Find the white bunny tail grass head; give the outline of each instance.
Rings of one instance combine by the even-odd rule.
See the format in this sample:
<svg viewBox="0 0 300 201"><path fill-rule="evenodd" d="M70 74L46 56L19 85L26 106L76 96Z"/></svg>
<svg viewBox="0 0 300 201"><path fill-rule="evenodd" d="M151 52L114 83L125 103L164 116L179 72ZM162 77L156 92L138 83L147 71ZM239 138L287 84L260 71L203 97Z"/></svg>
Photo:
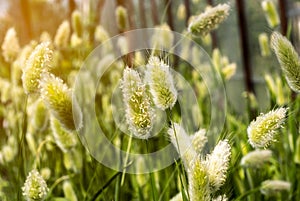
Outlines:
<svg viewBox="0 0 300 201"><path fill-rule="evenodd" d="M276 131L280 128L281 128L284 123L287 111L287 108L282 107L277 109L276 109L269 112L265 114L262 114L252 121L248 127L247 130L249 141L249 142L253 148L264 148L271 144L272 142L276 141Z"/></svg>

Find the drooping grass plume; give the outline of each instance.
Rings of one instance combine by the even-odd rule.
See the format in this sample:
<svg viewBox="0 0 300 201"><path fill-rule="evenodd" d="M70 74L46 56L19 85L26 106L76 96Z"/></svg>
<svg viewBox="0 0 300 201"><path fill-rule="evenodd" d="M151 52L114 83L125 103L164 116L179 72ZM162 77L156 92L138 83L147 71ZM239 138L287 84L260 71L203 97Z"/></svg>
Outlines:
<svg viewBox="0 0 300 201"><path fill-rule="evenodd" d="M56 77L52 74L47 73L43 75L43 76L40 82L41 89L40 91L42 99L54 117L57 118L64 128L70 131L76 130L76 124L79 129L82 123L82 115L80 109L76 103L76 101L72 106L72 100L71 91L68 87L60 78Z"/></svg>
<svg viewBox="0 0 300 201"><path fill-rule="evenodd" d="M267 20L268 24L271 28L273 28L280 24L280 21L278 13L276 9L276 7L273 1L271 0L265 0L261 2L261 4L262 8L265 13L265 16Z"/></svg>
<svg viewBox="0 0 300 201"><path fill-rule="evenodd" d="M77 138L76 134L63 128L61 124L56 118L52 116L51 119L51 127L55 142L60 149L65 153L69 150L73 148L77 143Z"/></svg>
<svg viewBox="0 0 300 201"><path fill-rule="evenodd" d="M209 182L209 177L207 174L207 169L199 157L197 157L192 161L191 166L191 168L192 169L188 170L189 190L189 196L191 201L207 201L211 199L210 193L211 194Z"/></svg>
<svg viewBox="0 0 300 201"><path fill-rule="evenodd" d="M2 51L2 54L6 62L12 62L16 59L20 49L20 47L18 39L17 34L14 28L11 28L7 30L3 43L1 47Z"/></svg>
<svg viewBox="0 0 300 201"><path fill-rule="evenodd" d="M209 184L213 191L216 191L225 183L227 175L227 172L229 168L229 164L231 155L231 147L228 142L228 140L223 140L218 143L215 147L212 153L208 155L205 161L203 162L207 172L208 176Z"/></svg>
<svg viewBox="0 0 300 201"><path fill-rule="evenodd" d="M56 34L54 38L54 45L58 47L59 48L63 48L67 46L68 44L71 32L70 23L66 20L62 22L62 23L58 28Z"/></svg>
<svg viewBox="0 0 300 201"><path fill-rule="evenodd" d="M125 108L125 113L126 121L132 134L139 138L146 139L150 137L150 132L153 126L154 112L151 106L150 98L147 93L145 84L142 81L140 77L138 72L130 68L126 67L124 71L121 86Z"/></svg>
<svg viewBox="0 0 300 201"><path fill-rule="evenodd" d="M194 35L197 36L204 36L208 34L211 31L217 28L219 25L221 23L227 18L229 14L230 6L227 4L220 4L216 6L211 8L212 7L207 8L204 12L199 15L194 17L191 21L188 27L188 31Z"/></svg>
<svg viewBox="0 0 300 201"><path fill-rule="evenodd" d="M195 135L190 136L191 138L192 143L193 147L195 150L197 154L199 154L203 151L202 150L206 144L208 140L207 136L206 135L206 130L204 129L199 129L198 131L193 134Z"/></svg>
<svg viewBox="0 0 300 201"><path fill-rule="evenodd" d="M270 150L256 150L251 152L250 152L241 159L241 166L246 167L254 168L258 168L262 167L265 163L269 162L272 156L272 151Z"/></svg>
<svg viewBox="0 0 300 201"><path fill-rule="evenodd" d="M27 177L23 187L22 186L23 195L26 199L28 201L40 201L44 200L49 190L45 181L38 171L34 169L30 172L29 173Z"/></svg>
<svg viewBox="0 0 300 201"><path fill-rule="evenodd" d="M278 180L267 180L263 182L262 183L260 189L261 193L265 195L269 195L269 196L273 195L282 191L289 191L291 188L291 183L286 181Z"/></svg>
<svg viewBox="0 0 300 201"><path fill-rule="evenodd" d="M298 93L300 92L300 65L299 56L297 53L289 40L278 32L273 32L271 36L271 47L275 53L280 64L282 70L289 85L292 90Z"/></svg>
<svg viewBox="0 0 300 201"><path fill-rule="evenodd" d="M23 87L24 89L27 94L38 92L39 88L39 83L41 78L41 74L45 72L47 72L50 67L52 59L52 54L53 54L52 50L50 50L48 42L44 42L35 47L33 51L30 55L25 64L25 69L24 67L22 77Z"/></svg>
<svg viewBox="0 0 300 201"><path fill-rule="evenodd" d="M264 148L271 144L272 142L276 141L276 131L280 128L281 128L284 123L287 111L287 108L282 107L277 109L276 109L269 112L265 114L262 114L252 121L248 127L247 130L249 141L249 142L253 148Z"/></svg>
<svg viewBox="0 0 300 201"><path fill-rule="evenodd" d="M146 80L149 85L150 89L150 93L152 94L155 105L159 108L163 110L170 108L172 108L175 104L177 100L177 91L174 84L173 77L170 71L170 67L157 57L153 56L155 57L150 57L147 66L146 76Z"/></svg>
<svg viewBox="0 0 300 201"><path fill-rule="evenodd" d="M168 130L168 135L171 142L176 149L184 163L186 169L190 169L191 162L197 157L197 154L195 150L192 145L192 142L189 135L186 132L182 126L176 123L173 123L173 126L171 126Z"/></svg>

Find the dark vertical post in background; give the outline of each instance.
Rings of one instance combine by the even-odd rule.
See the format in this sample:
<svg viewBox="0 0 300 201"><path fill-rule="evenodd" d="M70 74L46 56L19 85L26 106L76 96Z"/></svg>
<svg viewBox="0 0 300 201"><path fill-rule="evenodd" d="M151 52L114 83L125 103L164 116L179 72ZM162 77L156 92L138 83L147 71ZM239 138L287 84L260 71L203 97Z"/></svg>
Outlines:
<svg viewBox="0 0 300 201"><path fill-rule="evenodd" d="M184 0L185 7L186 11L186 26L188 26L188 21L190 16L191 16L190 1L191 0Z"/></svg>
<svg viewBox="0 0 300 201"><path fill-rule="evenodd" d="M29 7L29 1L27 0L19 0L19 2L21 6L21 11L24 21L24 23L26 28L23 33L26 35L26 40L24 41L30 40L32 38L32 34L31 17Z"/></svg>
<svg viewBox="0 0 300 201"><path fill-rule="evenodd" d="M174 30L175 27L174 26L172 11L172 0L165 0L165 4L167 11L167 19L168 25L169 25L171 30Z"/></svg>
<svg viewBox="0 0 300 201"><path fill-rule="evenodd" d="M159 24L158 11L157 5L155 0L150 0L151 2L151 8L152 16L153 24L154 26Z"/></svg>
<svg viewBox="0 0 300 201"><path fill-rule="evenodd" d="M279 6L280 13L280 17L281 33L282 35L286 35L287 33L287 11L286 13L287 9L287 1L285 0L279 0L278 4Z"/></svg>
<svg viewBox="0 0 300 201"><path fill-rule="evenodd" d="M147 26L146 14L145 7L145 0L139 0L139 11L141 22L141 28L146 28Z"/></svg>
<svg viewBox="0 0 300 201"><path fill-rule="evenodd" d="M246 90L246 92L255 94L254 87L252 80L251 61L248 38L247 22L246 15L244 0L236 0L238 23L239 27L240 43L242 54L242 61L244 73L244 82ZM250 120L254 119L257 115L257 111L256 108L252 108L250 100L248 98L247 103L247 107L248 111L249 119Z"/></svg>
<svg viewBox="0 0 300 201"><path fill-rule="evenodd" d="M75 9L76 9L76 5L75 0L69 0L68 4L69 10L69 19L71 19L72 14Z"/></svg>
<svg viewBox="0 0 300 201"><path fill-rule="evenodd" d="M212 47L213 49L217 48L218 44L216 31L211 31L212 43ZM207 4L211 6L213 6L213 0L207 0Z"/></svg>
<svg viewBox="0 0 300 201"><path fill-rule="evenodd" d="M236 4L237 8L239 31L240 36L240 40L242 55L242 60L244 71L244 76L246 91L250 92L254 92L254 89L252 81L252 77L250 55L249 46L248 42L247 21L245 13L245 8L244 1L242 0L236 0Z"/></svg>
<svg viewBox="0 0 300 201"><path fill-rule="evenodd" d="M133 0L127 0L127 4L126 6L128 14L128 18L129 22L130 30L132 30L136 28L136 23L134 18L136 15L135 9L133 4L132 1Z"/></svg>

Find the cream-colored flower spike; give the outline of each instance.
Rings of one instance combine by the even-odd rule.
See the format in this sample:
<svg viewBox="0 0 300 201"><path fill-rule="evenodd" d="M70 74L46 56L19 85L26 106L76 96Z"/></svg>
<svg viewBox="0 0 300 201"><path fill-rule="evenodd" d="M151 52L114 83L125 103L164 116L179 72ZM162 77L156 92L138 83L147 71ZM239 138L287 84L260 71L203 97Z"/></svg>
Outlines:
<svg viewBox="0 0 300 201"><path fill-rule="evenodd" d="M23 187L22 186L23 195L26 199L28 201L40 201L44 200L49 190L45 181L38 171L34 169L30 172L29 173L27 177Z"/></svg>
<svg viewBox="0 0 300 201"><path fill-rule="evenodd" d="M35 47L35 48L31 54L30 55L25 64L25 69L24 67L22 77L23 87L24 89L27 94L38 92L39 88L39 83L41 78L41 74L48 71L52 58L52 54L53 54L52 50L49 49L49 44L48 42L44 42Z"/></svg>
<svg viewBox="0 0 300 201"><path fill-rule="evenodd" d="M192 162L191 164L191 168L188 172L189 188L189 196L191 201L206 201L211 200L211 196L210 195L211 193L209 183L209 179L205 165L200 159L200 157L196 157Z"/></svg>
<svg viewBox="0 0 300 201"><path fill-rule="evenodd" d="M300 93L300 63L299 56L298 54L289 40L278 32L273 32L271 36L271 47L275 53L280 64L282 70L291 89L295 92Z"/></svg>
<svg viewBox="0 0 300 201"><path fill-rule="evenodd" d="M220 4L216 6L211 8L212 7L207 8L206 11L197 16L194 17L191 21L188 27L188 31L194 35L200 36L204 36L210 32L218 27L220 23L221 23L227 18L229 14L230 6L227 4Z"/></svg>
<svg viewBox="0 0 300 201"><path fill-rule="evenodd" d="M262 114L255 119L257 120L253 120L248 127L247 130L249 141L249 142L253 148L264 148L271 144L272 142L276 141L275 136L276 138L276 133L277 129L281 128L284 122L286 116L287 110L288 109L282 107L275 110L273 110L266 114Z"/></svg>
<svg viewBox="0 0 300 201"><path fill-rule="evenodd" d="M267 180L263 182L262 183L260 189L260 190L262 194L270 196L282 191L289 191L291 187L291 183L286 181L278 180Z"/></svg>
<svg viewBox="0 0 300 201"><path fill-rule="evenodd" d="M15 60L19 52L20 48L19 41L18 42L17 34L14 28L11 28L7 30L3 43L1 47L2 49L2 53L4 58L6 62L11 62Z"/></svg>
<svg viewBox="0 0 300 201"><path fill-rule="evenodd" d="M228 201L228 199L226 195L219 195L218 197L213 199L212 201Z"/></svg>
<svg viewBox="0 0 300 201"><path fill-rule="evenodd" d="M280 21L278 13L275 5L273 1L274 0L263 0L261 3L262 8L265 13L265 16L267 20L268 24L272 29L280 24Z"/></svg>
<svg viewBox="0 0 300 201"><path fill-rule="evenodd" d="M209 183L211 188L215 191L216 191L225 183L226 179L227 172L229 167L229 163L231 155L231 148L228 142L228 140L223 140L218 143L215 147L212 153L208 155L204 163L208 176Z"/></svg>
<svg viewBox="0 0 300 201"><path fill-rule="evenodd" d="M62 24L58 27L54 40L54 45L60 48L63 48L67 46L69 42L69 40L71 33L70 23L66 20L62 22Z"/></svg>
<svg viewBox="0 0 300 201"><path fill-rule="evenodd" d="M261 167L271 159L272 155L272 151L270 150L256 150L251 152L250 152L241 159L241 165L244 167L260 168Z"/></svg>
<svg viewBox="0 0 300 201"><path fill-rule="evenodd" d="M138 72L128 67L124 71L121 86L125 108L125 115L126 121L129 127L130 132L134 135L139 138L146 139L150 137L150 132L153 126L154 112L151 106L150 99L146 91L146 87L139 76Z"/></svg>
<svg viewBox="0 0 300 201"><path fill-rule="evenodd" d="M203 151L202 150L206 144L208 140L206 134L206 130L204 129L199 129L198 131L193 134L195 135L190 136L192 143L193 147L197 153L198 154L199 154Z"/></svg>
<svg viewBox="0 0 300 201"><path fill-rule="evenodd" d="M171 142L176 149L183 161L186 169L190 169L191 163L197 156L197 154L195 150L192 145L192 142L189 135L187 135L187 134L183 127L176 123L174 123L174 127L175 128L171 127L168 129L168 135L170 139Z"/></svg>
<svg viewBox="0 0 300 201"><path fill-rule="evenodd" d="M61 124L55 117L51 116L51 127L55 142L60 149L65 153L67 152L75 146L76 146L77 142L77 137L75 133L67 130L63 128Z"/></svg>
<svg viewBox="0 0 300 201"><path fill-rule="evenodd" d="M59 121L66 130L72 131L76 129L81 127L82 123L82 116L81 111L76 102L72 102L71 90L68 87L60 78L56 77L52 74L47 73L43 75L40 84L41 88L40 93L41 93L41 97L44 102L49 109L51 113L55 118L59 120Z"/></svg>
<svg viewBox="0 0 300 201"><path fill-rule="evenodd" d="M150 93L152 94L155 105L159 108L163 110L165 110L174 106L177 100L177 91L175 87L172 75L170 71L170 67L157 57L153 56L155 57L150 57L147 66L146 76L146 80L149 85L150 89Z"/></svg>

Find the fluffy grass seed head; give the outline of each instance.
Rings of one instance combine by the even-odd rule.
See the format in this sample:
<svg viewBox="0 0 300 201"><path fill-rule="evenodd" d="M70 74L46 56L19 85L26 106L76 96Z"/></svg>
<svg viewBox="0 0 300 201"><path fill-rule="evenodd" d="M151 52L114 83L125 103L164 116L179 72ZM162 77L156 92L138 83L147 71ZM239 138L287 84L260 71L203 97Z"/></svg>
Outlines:
<svg viewBox="0 0 300 201"><path fill-rule="evenodd" d="M55 142L60 149L65 153L69 150L76 146L77 142L76 134L65 129L64 129L60 123L55 117L51 116L51 127Z"/></svg>
<svg viewBox="0 0 300 201"><path fill-rule="evenodd" d="M255 150L251 152L250 152L246 155L242 157L241 162L241 166L246 167L254 168L258 168L262 167L265 163L269 162L272 156L272 151L270 150Z"/></svg>
<svg viewBox="0 0 300 201"><path fill-rule="evenodd" d="M229 14L230 6L227 4L220 4L216 6L211 8L207 8L206 11L195 17L194 18L190 23L188 27L188 31L194 35L199 36L204 36L208 34L211 31L217 28L219 24L223 22L228 16Z"/></svg>
<svg viewBox="0 0 300 201"><path fill-rule="evenodd" d="M193 134L195 135L190 136L191 138L192 143L193 147L197 153L198 154L199 154L203 151L202 150L206 144L208 140L207 136L206 135L206 130L204 129L199 129L198 131Z"/></svg>
<svg viewBox="0 0 300 201"><path fill-rule="evenodd" d="M174 41L174 35L170 27L167 23L163 23L163 24L156 26L155 25L155 29L154 33L151 38L151 43L154 49L158 48L165 49L169 50L168 49L172 48Z"/></svg>
<svg viewBox="0 0 300 201"><path fill-rule="evenodd" d="M5 61L7 62L11 62L15 60L19 52L20 48L19 42L17 36L17 34L14 28L11 28L7 30L3 43L1 47L2 49L2 53Z"/></svg>
<svg viewBox="0 0 300 201"><path fill-rule="evenodd" d="M70 181L65 181L63 184L63 191L66 199L70 201L76 201L78 200L76 194Z"/></svg>
<svg viewBox="0 0 300 201"><path fill-rule="evenodd" d="M209 183L210 187L215 191L216 191L225 183L226 179L227 171L228 171L231 154L231 148L228 142L228 140L223 140L218 143L215 147L212 153L208 155L205 161L203 162L207 171Z"/></svg>
<svg viewBox="0 0 300 201"><path fill-rule="evenodd" d="M71 22L72 28L75 32L78 37L81 37L83 32L83 29L82 16L81 12L77 10L75 10L74 12L73 10L72 16L72 20Z"/></svg>
<svg viewBox="0 0 300 201"><path fill-rule="evenodd" d="M281 107L279 108L271 111L265 114L262 114L252 121L248 127L247 130L249 141L249 142L253 148L263 148L267 147L271 143L275 141L276 133L277 129L281 128L284 122L286 116L287 110L287 108Z"/></svg>
<svg viewBox="0 0 300 201"><path fill-rule="evenodd" d="M54 45L58 47L58 48L62 48L67 47L71 32L70 23L66 20L62 22L62 23L58 28L56 34L54 38Z"/></svg>
<svg viewBox="0 0 300 201"><path fill-rule="evenodd" d="M150 98L147 93L145 84L142 81L140 77L138 72L128 67L126 67L123 74L123 78L121 83L121 87L123 95L123 99L125 107L125 113L126 121L129 127L129 129L133 135L139 138L146 139L150 137L150 132L153 126L154 112L151 106Z"/></svg>
<svg viewBox="0 0 300 201"><path fill-rule="evenodd" d="M169 200L171 201L183 201L182 194L180 191L179 193L174 196Z"/></svg>
<svg viewBox="0 0 300 201"><path fill-rule="evenodd" d="M209 184L209 178L206 170L205 163L204 165L200 158L201 157L197 157L192 161L191 165L191 169L189 170L188 171L189 191L190 200L193 201L206 201L211 200L211 195L210 197L211 192Z"/></svg>
<svg viewBox="0 0 300 201"><path fill-rule="evenodd" d="M56 77L52 74L47 73L43 75L40 84L41 88L40 93L41 93L41 97L45 104L49 109L52 115L61 123L64 128L70 131L74 131L76 128L75 123L79 129L81 127L82 121L82 115L79 107L74 107L73 109L71 91L68 87L60 78ZM76 103L73 104L76 106Z"/></svg>
<svg viewBox="0 0 300 201"><path fill-rule="evenodd" d="M276 9L276 7L273 1L271 0L265 0L261 2L261 4L262 8L265 13L265 16L267 20L268 24L271 28L273 28L280 24L280 21L278 13Z"/></svg>
<svg viewBox="0 0 300 201"><path fill-rule="evenodd" d="M150 57L147 65L146 80L149 85L150 89L150 93L152 94L155 105L159 108L163 110L165 110L174 106L177 100L177 91L174 84L173 77L170 71L170 67L157 57L153 56L155 57Z"/></svg>
<svg viewBox="0 0 300 201"><path fill-rule="evenodd" d="M82 38L81 38L75 33L74 32L71 36L70 43L71 47L76 48L81 46L83 42Z"/></svg>
<svg viewBox="0 0 300 201"><path fill-rule="evenodd" d="M115 11L115 14L117 25L120 31L125 31L127 29L128 25L128 16L127 9L122 6L118 6Z"/></svg>
<svg viewBox="0 0 300 201"><path fill-rule="evenodd" d="M212 201L228 201L228 199L226 195L219 195L219 196L213 199Z"/></svg>
<svg viewBox="0 0 300 201"><path fill-rule="evenodd" d="M51 64L53 52L49 48L49 43L47 42L43 42L35 47L35 48L26 61L25 66L23 70L22 79L23 87L26 93L28 94L38 92L39 88L39 83L41 78L41 74L45 72L47 72L50 67L50 62Z"/></svg>
<svg viewBox="0 0 300 201"><path fill-rule="evenodd" d="M262 33L260 34L259 34L258 38L260 50L262 56L265 57L270 56L271 54L270 48L269 45L269 38L267 34L266 33Z"/></svg>
<svg viewBox="0 0 300 201"><path fill-rule="evenodd" d="M284 191L289 191L291 187L291 183L286 181L278 180L267 180L263 182L262 183L260 189L260 190L262 194L271 196L279 192Z"/></svg>
<svg viewBox="0 0 300 201"><path fill-rule="evenodd" d="M28 201L40 201L44 200L49 190L45 181L38 171L34 169L30 172L29 173L26 179L24 186L22 187L23 195L26 199Z"/></svg>
<svg viewBox="0 0 300 201"><path fill-rule="evenodd" d="M299 94L300 90L300 65L299 56L290 41L285 37L279 33L277 32L273 32L271 36L271 47L275 53L280 64L282 70L291 89Z"/></svg>
<svg viewBox="0 0 300 201"><path fill-rule="evenodd" d="M48 124L49 116L48 111L43 101L39 99L34 105L33 107L32 114L31 114L33 117L31 121L32 121L32 125L35 131L41 132L45 130Z"/></svg>
<svg viewBox="0 0 300 201"><path fill-rule="evenodd" d="M109 37L110 37L108 33L103 26L99 25L98 25L95 30L94 36L95 40L101 43L109 39Z"/></svg>
<svg viewBox="0 0 300 201"><path fill-rule="evenodd" d="M168 135L171 142L176 149L183 161L186 168L187 169L189 169L192 161L197 157L197 154L195 150L192 145L192 142L189 135L186 132L182 126L176 123L173 123L174 127L174 129L172 125L168 130Z"/></svg>
<svg viewBox="0 0 300 201"><path fill-rule="evenodd" d="M177 13L177 18L180 20L184 20L186 17L186 8L184 4L182 3L178 6Z"/></svg>

